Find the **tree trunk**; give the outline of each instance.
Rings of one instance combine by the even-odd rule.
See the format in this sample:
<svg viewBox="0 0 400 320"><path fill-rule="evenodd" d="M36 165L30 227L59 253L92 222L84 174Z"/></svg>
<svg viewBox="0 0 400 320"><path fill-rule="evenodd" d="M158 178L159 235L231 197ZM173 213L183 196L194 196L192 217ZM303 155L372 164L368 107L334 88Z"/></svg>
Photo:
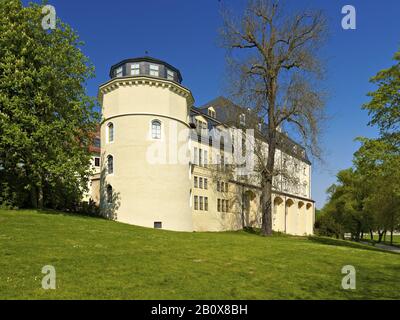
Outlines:
<svg viewBox="0 0 400 320"><path fill-rule="evenodd" d="M37 190L35 186L32 186L31 188L30 195L31 201L31 205L33 209L37 209L38 205L37 196Z"/></svg>
<svg viewBox="0 0 400 320"><path fill-rule="evenodd" d="M262 208L263 212L262 219L262 228L261 232L263 236L268 236L272 235L272 183L271 183L267 181L264 186L263 191L262 200L263 198L263 204Z"/></svg>
<svg viewBox="0 0 400 320"><path fill-rule="evenodd" d="M273 133L271 129L269 131L268 158L266 168L266 172L263 172L262 183L263 202L264 206L263 208L262 227L261 231L262 235L267 236L272 235L272 194L273 176L275 161L276 139L276 132L274 128Z"/></svg>
<svg viewBox="0 0 400 320"><path fill-rule="evenodd" d="M42 209L44 208L43 191L43 187L41 186L39 186L37 190L38 190L37 203L37 207L38 209Z"/></svg>
<svg viewBox="0 0 400 320"><path fill-rule="evenodd" d="M370 233L371 241L375 240L374 239L373 230L370 230Z"/></svg>
<svg viewBox="0 0 400 320"><path fill-rule="evenodd" d="M393 229L391 229L390 232L390 245L393 245Z"/></svg>
<svg viewBox="0 0 400 320"><path fill-rule="evenodd" d="M383 231L378 231L378 243L381 243L383 235Z"/></svg>

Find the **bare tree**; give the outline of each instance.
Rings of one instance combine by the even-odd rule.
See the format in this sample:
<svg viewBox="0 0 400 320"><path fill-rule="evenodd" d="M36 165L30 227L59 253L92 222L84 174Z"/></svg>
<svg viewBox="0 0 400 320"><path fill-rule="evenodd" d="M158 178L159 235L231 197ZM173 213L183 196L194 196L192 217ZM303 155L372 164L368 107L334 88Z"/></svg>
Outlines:
<svg viewBox="0 0 400 320"><path fill-rule="evenodd" d="M319 157L318 138L320 124L323 117L324 105L323 92L320 88L319 83L323 75L322 65L318 55L326 34L326 20L320 11L305 11L286 16L282 6L275 0L250 0L242 17L237 19L226 9L223 14L224 23L221 33L223 46L228 49L228 62L236 77L231 85L235 89L234 96L264 119L267 127L265 133L268 146L266 159L260 160L258 168L261 177L262 197L262 235L272 235L272 196L273 178L277 175L275 163L275 154L277 147L282 148L278 132L282 126L297 133L314 156Z"/></svg>

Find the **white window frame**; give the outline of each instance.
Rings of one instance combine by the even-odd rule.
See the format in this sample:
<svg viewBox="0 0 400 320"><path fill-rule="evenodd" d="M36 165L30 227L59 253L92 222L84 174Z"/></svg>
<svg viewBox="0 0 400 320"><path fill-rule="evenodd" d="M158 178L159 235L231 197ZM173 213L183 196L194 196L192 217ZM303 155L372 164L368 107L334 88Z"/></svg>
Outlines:
<svg viewBox="0 0 400 320"><path fill-rule="evenodd" d="M159 65L151 64L149 66L149 75L152 76L159 77L159 69L160 69Z"/></svg>
<svg viewBox="0 0 400 320"><path fill-rule="evenodd" d="M241 125L245 126L246 124L246 116L243 112L243 114L241 114L239 118L240 118L240 125Z"/></svg>
<svg viewBox="0 0 400 320"><path fill-rule="evenodd" d="M167 69L167 79L169 80L173 80L175 79L175 75L174 71Z"/></svg>
<svg viewBox="0 0 400 320"><path fill-rule="evenodd" d="M111 184L107 184L106 190L107 200L107 204L109 204L109 205L113 203L113 188ZM109 188L111 188L111 198L110 200Z"/></svg>
<svg viewBox="0 0 400 320"><path fill-rule="evenodd" d="M110 153L107 157L107 175L114 175L115 171L115 165L114 156L111 154ZM112 170L111 174L109 169L110 168L109 159L111 158L112 160Z"/></svg>
<svg viewBox="0 0 400 320"><path fill-rule="evenodd" d="M157 119L153 119L150 126L151 128L151 139L154 140L161 140L162 138L162 123L161 121ZM156 123L158 126L158 128L156 128Z"/></svg>
<svg viewBox="0 0 400 320"><path fill-rule="evenodd" d="M131 64L131 75L134 76L140 75L140 64L138 63L134 63L136 64Z"/></svg>
<svg viewBox="0 0 400 320"><path fill-rule="evenodd" d="M123 67L121 66L122 67L118 67L116 70L116 77L122 77L123 75Z"/></svg>
<svg viewBox="0 0 400 320"><path fill-rule="evenodd" d="M107 143L114 143L115 137L115 126L113 122L109 122L107 125ZM112 135L110 133L110 128L112 125ZM112 141L110 138L112 137Z"/></svg>

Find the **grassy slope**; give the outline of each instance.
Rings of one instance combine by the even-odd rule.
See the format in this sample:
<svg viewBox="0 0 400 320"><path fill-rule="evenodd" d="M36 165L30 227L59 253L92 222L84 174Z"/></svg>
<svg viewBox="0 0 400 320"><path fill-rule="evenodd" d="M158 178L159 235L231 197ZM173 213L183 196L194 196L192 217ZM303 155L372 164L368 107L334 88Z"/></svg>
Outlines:
<svg viewBox="0 0 400 320"><path fill-rule="evenodd" d="M179 233L141 228L93 218L55 214L45 214L32 211L0 211L0 298L57 299L104 298L137 299L317 299L400 298L400 255L382 252L365 246L327 239L312 239L278 236L264 238L244 232L220 233ZM346 291L341 288L341 267L350 264L357 268L357 291ZM57 271L57 290L41 290L41 270L44 265L54 265Z"/></svg>

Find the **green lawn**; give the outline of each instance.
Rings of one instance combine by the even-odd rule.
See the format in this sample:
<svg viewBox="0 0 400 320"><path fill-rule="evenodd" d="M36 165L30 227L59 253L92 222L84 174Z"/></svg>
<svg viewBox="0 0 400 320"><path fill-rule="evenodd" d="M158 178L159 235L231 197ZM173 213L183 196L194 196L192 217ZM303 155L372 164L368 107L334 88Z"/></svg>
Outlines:
<svg viewBox="0 0 400 320"><path fill-rule="evenodd" d="M399 247L400 247L400 235L393 235L393 245ZM385 244L390 245L390 234L387 234L386 239L386 240Z"/></svg>
<svg viewBox="0 0 400 320"><path fill-rule="evenodd" d="M10 211L0 210L0 299L206 299L347 299L400 298L400 255L380 251L371 247L323 238L308 238L281 236L266 238L244 232L216 233L181 233L147 229L94 218L29 211ZM344 265L353 265L357 271L357 289L352 291L341 289L341 270ZM41 289L42 271L44 265L53 265L57 272L57 290L46 290Z"/></svg>

